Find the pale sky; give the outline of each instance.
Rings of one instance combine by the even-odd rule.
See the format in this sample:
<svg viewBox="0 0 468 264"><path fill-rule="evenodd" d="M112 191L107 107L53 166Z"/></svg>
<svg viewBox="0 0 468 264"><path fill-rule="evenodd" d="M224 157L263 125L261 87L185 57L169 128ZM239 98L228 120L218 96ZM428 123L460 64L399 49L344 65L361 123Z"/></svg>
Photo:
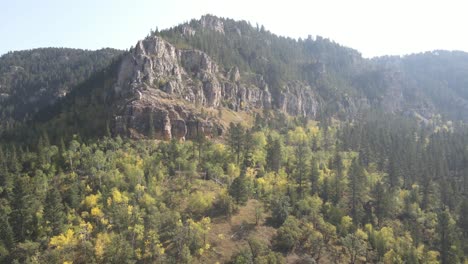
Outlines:
<svg viewBox="0 0 468 264"><path fill-rule="evenodd" d="M468 51L468 2L451 0L438 1L406 0L381 1L377 0L330 0L326 1L304 0L272 0L268 1L242 0L229 1L219 0L90 0L0 0L0 55L9 51L45 47L67 47L89 49L98 49L104 47L123 49L128 48L147 35L150 29L164 29L201 16L207 13L223 17L250 21L253 26L257 23L276 34L295 38L319 35L333 40L341 44L358 50L366 57L386 55L401 55L438 49Z"/></svg>

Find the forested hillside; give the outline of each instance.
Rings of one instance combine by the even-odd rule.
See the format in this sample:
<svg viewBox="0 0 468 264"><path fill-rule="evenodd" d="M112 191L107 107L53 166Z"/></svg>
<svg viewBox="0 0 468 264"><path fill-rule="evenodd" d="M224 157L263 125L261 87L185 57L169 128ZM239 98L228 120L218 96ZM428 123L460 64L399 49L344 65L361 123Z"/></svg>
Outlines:
<svg viewBox="0 0 468 264"><path fill-rule="evenodd" d="M1 123L0 132L14 127L16 123L28 120L39 110L54 103L60 98L65 96L77 85L91 77L92 74L107 67L114 58L122 52L111 48L95 51L61 48L44 48L24 51L10 52L0 57L0 119Z"/></svg>
<svg viewBox="0 0 468 264"><path fill-rule="evenodd" d="M0 152L1 208L0 251L2 262L37 263L210 263L220 262L247 263L462 263L467 255L468 236L467 161L468 130L465 125L437 122L420 127L410 120L371 112L356 123L346 125L306 122L279 114L266 117L257 116L252 128L232 123L224 141L201 138L187 142L138 141L107 137L87 144L78 138L53 146L44 134L33 149L3 144Z"/></svg>
<svg viewBox="0 0 468 264"><path fill-rule="evenodd" d="M296 40L274 35L262 27L209 15L167 30L157 30L125 52L107 49L93 52L67 49L45 49L8 53L0 58L0 263L315 263L443 263L468 263L468 77L468 55L462 52L437 51L400 57L365 59L356 51L320 37Z"/></svg>

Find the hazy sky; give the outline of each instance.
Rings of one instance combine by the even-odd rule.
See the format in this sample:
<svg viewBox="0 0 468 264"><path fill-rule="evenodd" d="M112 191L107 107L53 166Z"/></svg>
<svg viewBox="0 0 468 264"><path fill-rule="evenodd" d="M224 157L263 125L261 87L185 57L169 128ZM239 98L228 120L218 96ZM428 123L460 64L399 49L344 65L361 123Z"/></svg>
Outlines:
<svg viewBox="0 0 468 264"><path fill-rule="evenodd" d="M13 50L27 49L41 47L67 47L91 49L106 47L125 49L135 44L137 40L146 36L150 30L156 28L162 29L173 26L208 13L238 20L248 20L254 25L258 23L274 33L295 38L319 35L356 49L366 57L384 55L405 54L437 49L460 50L468 51L468 2L449 0L440 1L400 0L385 1L375 0L329 0L325 1L305 0L265 0L260 1L250 0L165 0L0 0L0 54Z"/></svg>

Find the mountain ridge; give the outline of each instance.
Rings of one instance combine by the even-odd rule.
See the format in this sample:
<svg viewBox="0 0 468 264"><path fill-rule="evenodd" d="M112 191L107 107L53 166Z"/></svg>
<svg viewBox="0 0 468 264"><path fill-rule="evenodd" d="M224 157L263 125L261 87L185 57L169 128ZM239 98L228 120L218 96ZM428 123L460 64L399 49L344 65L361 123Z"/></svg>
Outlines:
<svg viewBox="0 0 468 264"><path fill-rule="evenodd" d="M437 51L400 57L390 56L371 59L366 59L357 51L320 37L296 40L275 35L261 27L253 27L245 21L236 21L208 15L166 30L152 32L121 56L112 75L94 90L88 87L86 97L103 97L110 106L103 114L107 128L96 126L99 131L109 130L113 133L138 138L153 138L169 139L174 137L182 139L196 137L200 131L208 135L222 134L225 128L220 117L202 115L200 108L216 109L251 113L263 110L272 110L295 116L319 120L334 118L349 120L356 118L364 111L376 110L415 117L425 122L438 115L449 120L468 120L468 99L467 95L468 79L463 77L468 68L468 54L461 52ZM79 117L81 112L97 112L78 96L68 102L83 101L78 105L58 105L54 111L70 118L69 123L77 123L76 127L82 126L87 122L97 122L91 116ZM86 134L94 134L90 130Z"/></svg>

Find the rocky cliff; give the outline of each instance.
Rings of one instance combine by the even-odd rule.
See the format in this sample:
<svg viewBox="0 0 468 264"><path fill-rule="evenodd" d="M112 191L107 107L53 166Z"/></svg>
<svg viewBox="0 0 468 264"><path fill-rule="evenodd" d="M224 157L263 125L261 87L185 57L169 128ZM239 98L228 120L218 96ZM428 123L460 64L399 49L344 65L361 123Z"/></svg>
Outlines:
<svg viewBox="0 0 468 264"><path fill-rule="evenodd" d="M130 99L115 119L115 128L117 133L128 133L132 137L153 137L165 139L177 138L182 139L196 137L200 132L205 135L220 134L224 129L217 124L215 117L210 120L201 118L197 113L200 107L209 108L225 107L237 111L247 111L257 108L272 108L272 97L267 84L261 75L251 74L242 77L238 68L224 69L205 53L194 49L177 49L172 44L157 36L152 36L138 42L128 55L124 57L121 63L115 87L115 93ZM278 101L278 109L290 114L314 117L317 113L318 103L312 89L303 83L295 81L287 84ZM214 22L205 22L213 27ZM217 29L221 25L214 25Z"/></svg>

